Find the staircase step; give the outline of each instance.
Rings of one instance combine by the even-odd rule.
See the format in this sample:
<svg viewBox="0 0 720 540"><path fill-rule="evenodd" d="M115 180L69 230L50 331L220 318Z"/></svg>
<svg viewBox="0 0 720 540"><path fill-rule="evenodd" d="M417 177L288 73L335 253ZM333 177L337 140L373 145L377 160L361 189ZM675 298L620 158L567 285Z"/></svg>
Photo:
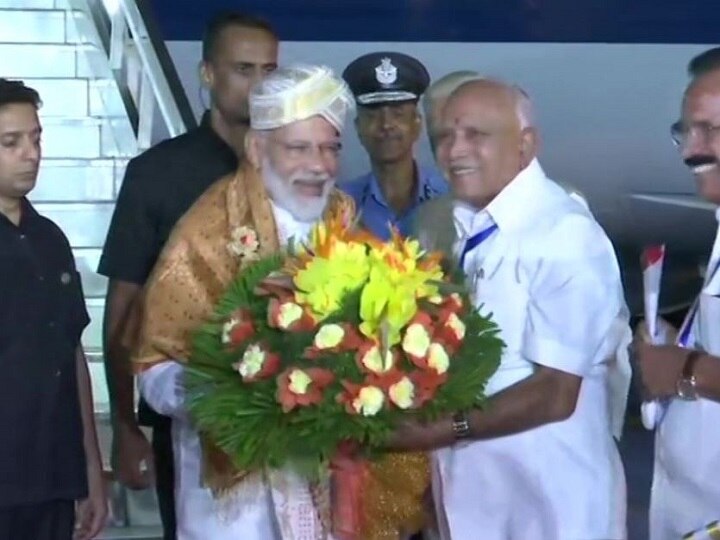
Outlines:
<svg viewBox="0 0 720 540"><path fill-rule="evenodd" d="M0 13L0 35L3 42L8 43L25 43L29 42L42 43L64 43L66 39L66 12L62 10L40 9L2 9Z"/></svg>
<svg viewBox="0 0 720 540"><path fill-rule="evenodd" d="M105 365L101 362L89 362L88 366L91 380L94 406L98 435L100 441L101 451L106 468L110 468L111 436L101 432L106 431L111 432L109 421L105 422L105 419L109 419L109 397L107 385L105 377Z"/></svg>
<svg viewBox="0 0 720 540"><path fill-rule="evenodd" d="M60 227L68 238L72 247L77 248L99 248L103 246L114 206L112 203L69 203L65 204L55 203L39 203L35 205L38 212L52 220Z"/></svg>
<svg viewBox="0 0 720 540"><path fill-rule="evenodd" d="M98 248L74 248L74 253L77 269L81 277L84 295L88 299L101 299L105 298L107 287L107 278L97 273L98 263L100 259L102 250Z"/></svg>
<svg viewBox="0 0 720 540"><path fill-rule="evenodd" d="M44 156L55 158L97 158L102 155L101 130L101 120L89 118L57 118L49 117L42 120L43 132L42 150Z"/></svg>
<svg viewBox="0 0 720 540"><path fill-rule="evenodd" d="M71 78L77 76L79 67L78 56L78 47L74 45L60 44L12 44L0 43L0 71L5 77L14 78L37 77L64 77Z"/></svg>
<svg viewBox="0 0 720 540"><path fill-rule="evenodd" d="M61 116L80 117L88 115L90 99L89 92L89 83L88 79L66 78L24 78L25 84L37 90L42 100L42 106L40 110L40 117L46 117Z"/></svg>
<svg viewBox="0 0 720 540"><path fill-rule="evenodd" d="M86 298L86 307L91 321L83 333L82 340L83 345L86 350L101 350L102 346L102 325L105 301L104 298Z"/></svg>
<svg viewBox="0 0 720 540"><path fill-rule="evenodd" d="M56 0L0 0L0 9L4 9L8 8L13 9L52 9L56 7Z"/></svg>
<svg viewBox="0 0 720 540"><path fill-rule="evenodd" d="M126 164L126 160L112 159L62 159L44 158L41 164L38 181L35 188L30 194L30 200L34 202L72 202L77 201L110 202L114 201L123 177Z"/></svg>

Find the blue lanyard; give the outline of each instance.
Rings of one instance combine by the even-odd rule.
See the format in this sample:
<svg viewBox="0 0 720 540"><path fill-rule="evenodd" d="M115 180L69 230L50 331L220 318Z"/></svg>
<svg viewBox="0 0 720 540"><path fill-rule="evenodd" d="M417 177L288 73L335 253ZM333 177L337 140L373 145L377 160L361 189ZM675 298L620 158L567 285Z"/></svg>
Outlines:
<svg viewBox="0 0 720 540"><path fill-rule="evenodd" d="M676 344L682 347L688 347L692 331L693 324L699 307L699 299L697 299L690 308L690 311L684 322L677 339ZM709 282L716 272L720 271L720 260L718 260L712 268L708 267L709 272L707 282Z"/></svg>
<svg viewBox="0 0 720 540"><path fill-rule="evenodd" d="M459 265L460 269L464 269L464 266L466 255L492 235L498 228L498 224L494 224L467 239L459 259Z"/></svg>

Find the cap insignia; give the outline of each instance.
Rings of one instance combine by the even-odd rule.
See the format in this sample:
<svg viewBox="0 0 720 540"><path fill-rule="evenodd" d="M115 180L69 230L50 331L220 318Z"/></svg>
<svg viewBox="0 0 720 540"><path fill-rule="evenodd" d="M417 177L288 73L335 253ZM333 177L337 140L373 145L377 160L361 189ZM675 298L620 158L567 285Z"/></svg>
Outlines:
<svg viewBox="0 0 720 540"><path fill-rule="evenodd" d="M376 79L380 84L385 85L389 85L394 83L397 79L397 68L391 63L391 59L386 57L381 60L381 64L375 68L376 75Z"/></svg>

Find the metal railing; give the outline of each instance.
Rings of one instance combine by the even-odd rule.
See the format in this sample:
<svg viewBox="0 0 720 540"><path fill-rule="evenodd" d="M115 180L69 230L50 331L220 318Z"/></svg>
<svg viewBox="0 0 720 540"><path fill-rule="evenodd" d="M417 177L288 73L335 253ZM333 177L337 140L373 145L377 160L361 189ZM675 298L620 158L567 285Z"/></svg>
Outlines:
<svg viewBox="0 0 720 540"><path fill-rule="evenodd" d="M125 106L126 112L137 138L138 151L150 148L153 141L155 110L156 106L168 135L173 138L198 125L164 41L159 34L149 4L142 0L67 0L71 9L79 11L90 24L82 27L81 34L91 34L87 39L101 47L107 57L107 62Z"/></svg>

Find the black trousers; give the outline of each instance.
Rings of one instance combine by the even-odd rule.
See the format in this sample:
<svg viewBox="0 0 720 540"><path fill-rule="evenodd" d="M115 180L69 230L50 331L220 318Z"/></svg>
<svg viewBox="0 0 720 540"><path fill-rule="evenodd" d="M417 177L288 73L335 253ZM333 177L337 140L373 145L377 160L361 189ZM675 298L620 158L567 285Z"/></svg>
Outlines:
<svg viewBox="0 0 720 540"><path fill-rule="evenodd" d="M72 540L75 520L75 502L71 500L56 500L37 504L0 507L0 540Z"/></svg>
<svg viewBox="0 0 720 540"><path fill-rule="evenodd" d="M174 462L170 422L158 422L153 427L152 443L155 467L156 483L156 492L158 500L160 515L164 531L163 540L176 540L176 523L174 493Z"/></svg>

